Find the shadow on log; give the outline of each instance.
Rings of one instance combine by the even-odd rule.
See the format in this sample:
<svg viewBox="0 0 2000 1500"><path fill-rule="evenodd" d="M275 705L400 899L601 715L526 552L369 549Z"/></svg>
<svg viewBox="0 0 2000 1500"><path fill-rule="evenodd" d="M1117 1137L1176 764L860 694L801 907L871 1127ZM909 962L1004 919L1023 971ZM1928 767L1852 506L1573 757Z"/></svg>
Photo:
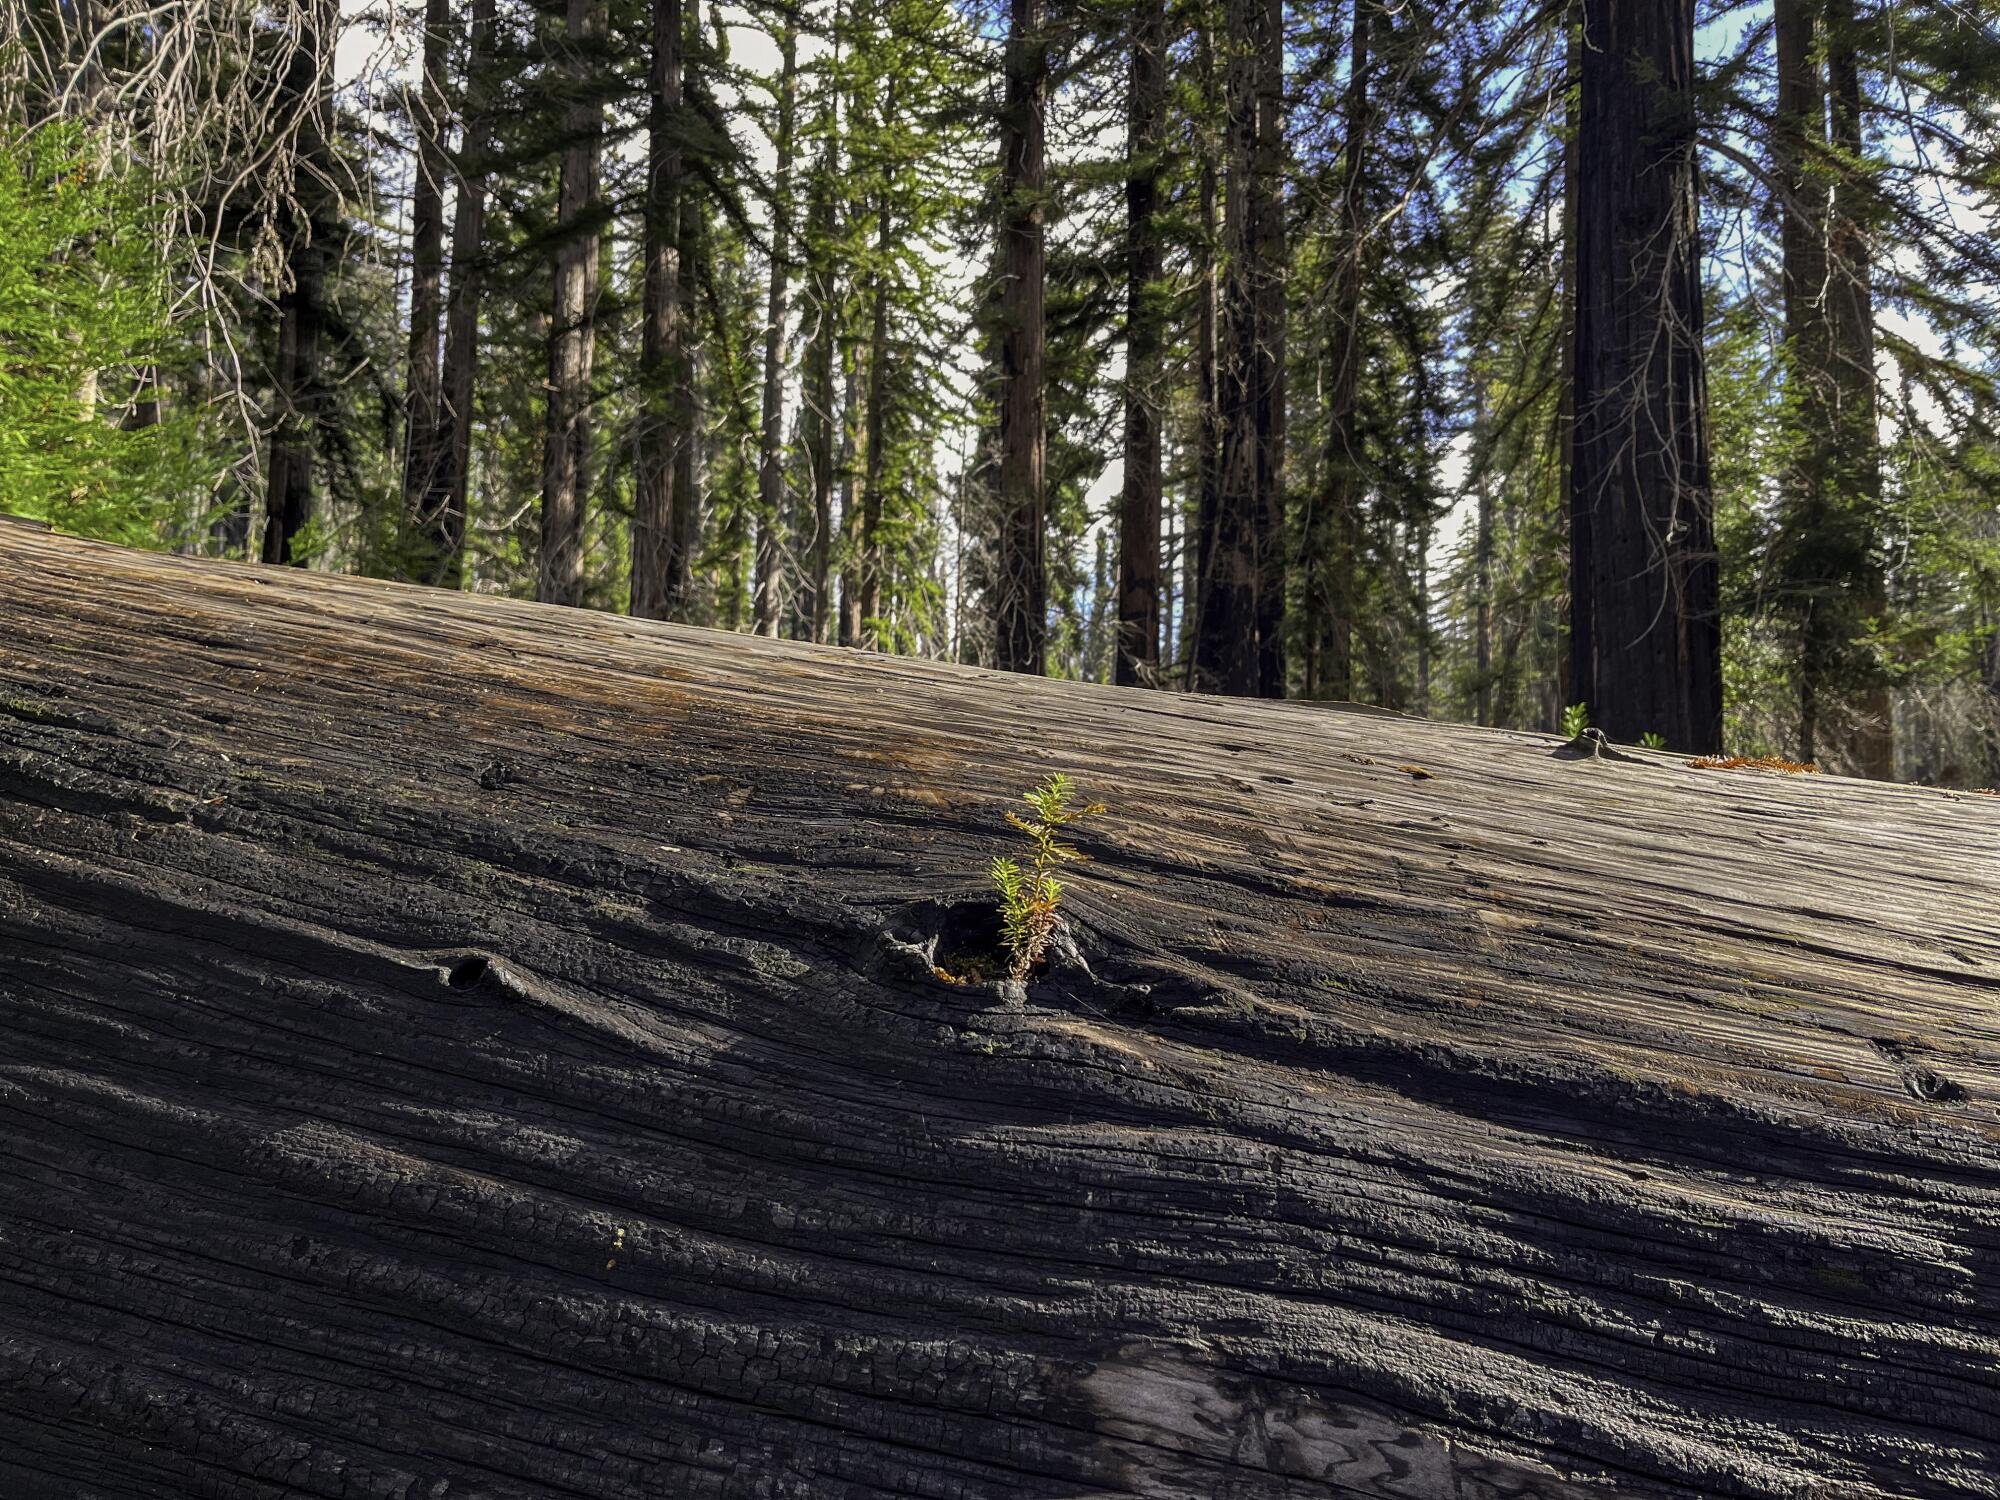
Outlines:
<svg viewBox="0 0 2000 1500"><path fill-rule="evenodd" d="M2000 800L1805 776L1698 770L1671 756L1569 758L1550 740L1332 709L1082 687L366 582L155 557L0 527L0 1494L14 1500L527 1497L1405 1497L1883 1497L2000 1495ZM1104 802L1068 903L1076 951L1022 991L936 979L924 944L975 899L1017 793L1059 768Z"/></svg>

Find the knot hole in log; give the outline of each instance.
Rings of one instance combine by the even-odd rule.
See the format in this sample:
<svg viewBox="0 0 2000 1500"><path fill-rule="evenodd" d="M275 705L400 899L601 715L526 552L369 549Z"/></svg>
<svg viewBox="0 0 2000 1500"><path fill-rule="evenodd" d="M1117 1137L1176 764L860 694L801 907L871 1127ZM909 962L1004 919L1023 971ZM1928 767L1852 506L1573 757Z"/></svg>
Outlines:
<svg viewBox="0 0 2000 1500"><path fill-rule="evenodd" d="M491 965L487 957L479 954L468 954L454 961L445 974L446 983L453 989L468 990L477 987L490 971Z"/></svg>
<svg viewBox="0 0 2000 1500"><path fill-rule="evenodd" d="M1008 992L1064 976L1095 983L1086 948L1100 945L1095 933L1060 912L1045 952L1023 983L1010 978L1011 958L1004 945L1002 924L996 896L987 895L929 899L901 909L882 932L879 941L891 969L922 975L950 985Z"/></svg>

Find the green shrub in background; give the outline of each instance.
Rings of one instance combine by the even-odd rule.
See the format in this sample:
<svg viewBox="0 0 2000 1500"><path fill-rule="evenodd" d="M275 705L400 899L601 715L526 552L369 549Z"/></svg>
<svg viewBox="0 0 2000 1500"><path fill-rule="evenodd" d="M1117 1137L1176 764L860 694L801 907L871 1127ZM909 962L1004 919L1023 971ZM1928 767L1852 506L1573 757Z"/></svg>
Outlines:
<svg viewBox="0 0 2000 1500"><path fill-rule="evenodd" d="M172 287L164 237L153 225L147 197L129 174L106 168L90 135L69 122L52 122L31 130L0 125L0 509L48 521L65 531L137 545L160 545L162 521L189 477L197 416L152 404L152 372L168 352Z"/></svg>

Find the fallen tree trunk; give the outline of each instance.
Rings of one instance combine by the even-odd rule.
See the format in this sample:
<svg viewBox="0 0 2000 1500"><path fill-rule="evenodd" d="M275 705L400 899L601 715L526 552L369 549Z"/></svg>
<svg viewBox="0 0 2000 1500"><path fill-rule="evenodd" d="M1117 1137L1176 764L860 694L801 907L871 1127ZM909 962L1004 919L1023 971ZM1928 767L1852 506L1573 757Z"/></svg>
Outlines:
<svg viewBox="0 0 2000 1500"><path fill-rule="evenodd" d="M1678 758L1571 759L1551 740L1355 712L1083 687L382 584L142 555L0 526L0 1493L10 1497L1186 1497L1995 1496L2000 1459L2000 800L1807 776L1693 769ZM1012 841L1002 810L1051 769L1108 803L1067 900L1075 946L1023 990L938 979L930 959L986 922L981 870Z"/></svg>

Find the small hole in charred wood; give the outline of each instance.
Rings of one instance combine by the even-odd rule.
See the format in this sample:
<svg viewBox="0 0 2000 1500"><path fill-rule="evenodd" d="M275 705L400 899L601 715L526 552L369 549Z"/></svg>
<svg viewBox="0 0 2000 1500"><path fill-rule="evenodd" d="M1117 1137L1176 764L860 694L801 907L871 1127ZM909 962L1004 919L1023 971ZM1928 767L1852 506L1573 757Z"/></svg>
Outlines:
<svg viewBox="0 0 2000 1500"><path fill-rule="evenodd" d="M490 965L486 957L474 954L461 958L448 970L447 983L453 988L468 989L477 985L488 973Z"/></svg>
<svg viewBox="0 0 2000 1500"><path fill-rule="evenodd" d="M878 937L880 948L896 967L915 970L942 984L1024 998L1029 990L1036 990L1045 998L1058 1003L1081 985L1102 1000L1103 983L1093 971L1093 957L1103 950L1102 936L1072 913L1059 914L1044 957L1022 982L1010 978L1011 959L1004 946L997 899L984 893L955 900L929 899L904 908ZM1109 989L1121 991L1128 987L1113 984Z"/></svg>
<svg viewBox="0 0 2000 1500"><path fill-rule="evenodd" d="M1919 1067L1906 1074L1904 1080L1907 1090L1920 1101L1932 1103L1960 1103L1967 1097L1964 1088L1930 1069Z"/></svg>
<svg viewBox="0 0 2000 1500"><path fill-rule="evenodd" d="M949 983L983 983L1004 978L1009 964L1002 945L1000 916L994 899L982 898L953 901L925 901L903 912L888 934L894 943L921 955L934 977Z"/></svg>

